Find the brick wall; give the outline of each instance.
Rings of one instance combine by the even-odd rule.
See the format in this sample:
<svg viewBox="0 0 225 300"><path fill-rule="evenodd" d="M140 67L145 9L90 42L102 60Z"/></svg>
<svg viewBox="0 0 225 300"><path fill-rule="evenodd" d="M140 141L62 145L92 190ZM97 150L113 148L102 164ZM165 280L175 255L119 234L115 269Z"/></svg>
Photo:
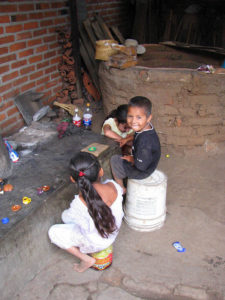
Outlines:
<svg viewBox="0 0 225 300"><path fill-rule="evenodd" d="M44 93L48 97L48 102L52 102L57 91L61 89L61 78L58 71L58 65L61 58L61 47L57 41L58 38L56 28L62 25L69 24L69 13L67 1L61 0L46 1L42 0L27 1L23 0L17 1L13 0L7 1L0 1L0 134L4 135L13 133L24 125L23 118L14 103L14 98L18 95L30 90Z"/></svg>
<svg viewBox="0 0 225 300"><path fill-rule="evenodd" d="M58 70L58 66L62 56L62 47L57 43L58 36L56 29L62 26L69 25L69 1L65 0L53 0L49 1L41 0L35 0L31 1L25 0L1 0L0 3L0 134L4 136L12 133L16 131L24 125L23 119L14 102L15 97L29 90L39 92L43 92L47 97L50 104L55 98L57 92L61 90L62 86L62 81ZM129 0L117 0L113 1L107 0L81 0L86 2L86 7L89 18L96 12L100 13L108 25L117 25L122 32L125 31L128 23L128 14Z"/></svg>
<svg viewBox="0 0 225 300"><path fill-rule="evenodd" d="M100 13L107 25L111 26L116 24L124 35L128 32L129 32L129 24L130 20L129 15L129 6L130 1L126 0L86 0L86 4L88 15L88 17L91 17L95 12Z"/></svg>

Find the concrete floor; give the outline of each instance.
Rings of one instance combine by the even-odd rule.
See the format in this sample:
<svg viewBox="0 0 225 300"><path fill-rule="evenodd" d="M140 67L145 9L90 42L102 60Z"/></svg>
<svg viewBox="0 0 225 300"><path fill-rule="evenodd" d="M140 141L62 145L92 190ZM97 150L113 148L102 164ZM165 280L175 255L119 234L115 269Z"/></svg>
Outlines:
<svg viewBox="0 0 225 300"><path fill-rule="evenodd" d="M80 275L73 270L73 263L77 260L52 244L52 255L49 260L30 280L23 289L18 291L13 299L22 300L31 300L35 299L48 300L52 299L101 300L122 299L126 300L141 299L193 299L204 300L225 299L225 204L224 197L225 193L224 176L225 144L209 144L208 147L189 150L162 149L162 156L158 168L168 175L167 203L167 215L165 224L161 229L145 233L132 230L127 224L123 223L118 237L114 245L114 256L113 265L105 271L97 271L90 269ZM187 250L183 253L178 253L171 244L178 240ZM99 111L98 116L93 121L93 130L98 131L100 127L100 116L103 117L103 112ZM170 157L166 157L168 153Z"/></svg>

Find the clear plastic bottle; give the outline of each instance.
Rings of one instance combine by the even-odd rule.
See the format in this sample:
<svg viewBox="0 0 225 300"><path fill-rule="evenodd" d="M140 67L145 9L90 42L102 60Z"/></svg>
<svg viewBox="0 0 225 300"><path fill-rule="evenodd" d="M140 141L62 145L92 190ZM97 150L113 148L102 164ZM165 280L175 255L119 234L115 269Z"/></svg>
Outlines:
<svg viewBox="0 0 225 300"><path fill-rule="evenodd" d="M92 111L90 105L90 103L87 103L85 109L84 108L83 119L83 124L85 129L90 130L91 130L92 118Z"/></svg>
<svg viewBox="0 0 225 300"><path fill-rule="evenodd" d="M81 127L81 119L78 114L78 108L76 108L75 111L75 113L73 117L73 124L77 127Z"/></svg>

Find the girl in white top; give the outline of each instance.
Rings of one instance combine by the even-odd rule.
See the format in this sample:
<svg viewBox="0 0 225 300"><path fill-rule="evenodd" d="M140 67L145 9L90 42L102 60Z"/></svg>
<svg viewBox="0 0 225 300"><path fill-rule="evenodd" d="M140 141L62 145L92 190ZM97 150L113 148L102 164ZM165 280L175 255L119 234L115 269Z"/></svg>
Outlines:
<svg viewBox="0 0 225 300"><path fill-rule="evenodd" d="M108 115L105 120L102 127L102 135L104 135L115 140L115 141L119 142L120 146L121 147L123 152L130 152L132 144L133 138L134 133L132 129L128 126L127 121L127 115L128 105L124 104L119 106Z"/></svg>
<svg viewBox="0 0 225 300"><path fill-rule="evenodd" d="M80 264L75 264L74 269L79 272L83 272L95 263L95 259L87 254L89 253L98 252L110 246L115 240L122 222L123 215L122 202L122 189L117 183L110 179L101 184L100 179L103 175L103 170L95 156L86 152L81 152L71 159L70 165L72 182L77 182L79 189L79 193L70 204L70 208L66 210L62 213L62 219L65 224L58 224L54 225L50 228L48 233L51 241L53 243L77 257L81 260Z"/></svg>

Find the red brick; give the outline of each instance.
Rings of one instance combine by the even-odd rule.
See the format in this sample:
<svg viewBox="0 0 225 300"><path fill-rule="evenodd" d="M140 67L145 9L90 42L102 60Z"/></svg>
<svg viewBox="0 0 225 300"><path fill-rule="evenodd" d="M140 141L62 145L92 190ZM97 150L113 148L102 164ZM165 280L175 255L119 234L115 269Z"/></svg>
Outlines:
<svg viewBox="0 0 225 300"><path fill-rule="evenodd" d="M2 47L4 48L0 48L0 55L7 54L8 52L8 47Z"/></svg>
<svg viewBox="0 0 225 300"><path fill-rule="evenodd" d="M31 89L35 87L35 83L33 82L31 82L21 87L21 92L24 92Z"/></svg>
<svg viewBox="0 0 225 300"><path fill-rule="evenodd" d="M53 64L59 63L61 61L61 57L57 56L59 57L56 57L50 60L50 63Z"/></svg>
<svg viewBox="0 0 225 300"><path fill-rule="evenodd" d="M47 29L42 29L40 30L34 31L33 34L34 37L46 34L47 33Z"/></svg>
<svg viewBox="0 0 225 300"><path fill-rule="evenodd" d="M50 7L51 6L47 3L41 3L36 5L36 9L43 9L44 10L45 9L49 9Z"/></svg>
<svg viewBox="0 0 225 300"><path fill-rule="evenodd" d="M4 66L0 67L0 74L2 74L8 71L9 70L9 66L7 65L8 66Z"/></svg>
<svg viewBox="0 0 225 300"><path fill-rule="evenodd" d="M43 18L44 16L42 12L38 12L36 13L31 13L30 12L29 17L30 21L32 19L39 19L39 20Z"/></svg>
<svg viewBox="0 0 225 300"><path fill-rule="evenodd" d="M18 107L15 107L7 111L7 113L8 117L13 116L11 115L15 115L14 114L19 112L17 108Z"/></svg>
<svg viewBox="0 0 225 300"><path fill-rule="evenodd" d="M15 12L17 11L17 5L13 4L15 5L4 4L0 4L0 12L2 13L6 13L4 12L8 13Z"/></svg>
<svg viewBox="0 0 225 300"><path fill-rule="evenodd" d="M35 29L39 27L38 22L32 22L28 23L25 23L24 26L24 30L26 30Z"/></svg>
<svg viewBox="0 0 225 300"><path fill-rule="evenodd" d="M57 67L56 69L56 66L53 66L45 70L45 74L51 73L55 71L56 71Z"/></svg>
<svg viewBox="0 0 225 300"><path fill-rule="evenodd" d="M51 3L51 8L62 8L64 5L63 1L59 2Z"/></svg>
<svg viewBox="0 0 225 300"><path fill-rule="evenodd" d="M18 77L19 73L18 75L18 71L15 71L2 77L2 81L5 82L9 81L17 77Z"/></svg>
<svg viewBox="0 0 225 300"><path fill-rule="evenodd" d="M52 74L51 75L51 79L54 79L59 77L60 76L59 72L57 72Z"/></svg>
<svg viewBox="0 0 225 300"><path fill-rule="evenodd" d="M46 59L56 56L56 51L50 51L44 54L44 58Z"/></svg>
<svg viewBox="0 0 225 300"><path fill-rule="evenodd" d="M2 57L0 57L0 64L9 62L15 60L16 60L16 54L10 54L10 55Z"/></svg>
<svg viewBox="0 0 225 300"><path fill-rule="evenodd" d="M52 26L53 24L53 20L43 20L45 21L40 21L40 26L43 27Z"/></svg>
<svg viewBox="0 0 225 300"><path fill-rule="evenodd" d="M16 24L18 25L14 25L8 26L6 28L6 33L15 33L23 30L23 26L20 24Z"/></svg>
<svg viewBox="0 0 225 300"><path fill-rule="evenodd" d="M54 17L58 16L57 15L57 12L55 11L48 11L43 13L45 18Z"/></svg>
<svg viewBox="0 0 225 300"><path fill-rule="evenodd" d="M11 107L14 106L14 101L10 100L12 101L9 101L5 102L3 106L2 105L2 110L5 111Z"/></svg>
<svg viewBox="0 0 225 300"><path fill-rule="evenodd" d="M22 49L26 48L26 42L22 42L18 43L15 43L10 46L10 51L12 52Z"/></svg>
<svg viewBox="0 0 225 300"><path fill-rule="evenodd" d="M20 15L15 15L11 16L12 23L13 22L22 22L28 20L28 15L26 14L22 14Z"/></svg>
<svg viewBox="0 0 225 300"><path fill-rule="evenodd" d="M48 46L46 45L41 46L37 47L35 52L38 53L43 52L47 50L48 50Z"/></svg>
<svg viewBox="0 0 225 300"><path fill-rule="evenodd" d="M37 85L40 85L50 80L50 77L48 76L46 77L41 79L37 81Z"/></svg>
<svg viewBox="0 0 225 300"><path fill-rule="evenodd" d="M19 93L19 89L18 88L14 88L8 92L4 94L3 93L3 98L4 100L8 100L10 98L15 98Z"/></svg>
<svg viewBox="0 0 225 300"><path fill-rule="evenodd" d="M37 64L37 69L39 69L43 68L47 66L49 66L49 61L47 61Z"/></svg>
<svg viewBox="0 0 225 300"><path fill-rule="evenodd" d="M11 90L12 84L13 83L9 83L5 85L0 85L0 93L2 93L9 90L10 88Z"/></svg>
<svg viewBox="0 0 225 300"><path fill-rule="evenodd" d="M56 43L53 43L49 45L49 49L55 49L59 47L60 47L61 50L60 44L59 46L58 42L54 42Z"/></svg>
<svg viewBox="0 0 225 300"><path fill-rule="evenodd" d="M57 35L50 35L43 38L43 39L45 43L52 42L53 41L57 41Z"/></svg>
<svg viewBox="0 0 225 300"><path fill-rule="evenodd" d="M48 28L48 34L56 34L56 28L55 27L52 27ZM64 25L66 26L66 22Z"/></svg>
<svg viewBox="0 0 225 300"><path fill-rule="evenodd" d="M16 40L21 40L26 39L27 40L31 38L32 38L32 32L25 32L21 33L18 33L16 36Z"/></svg>
<svg viewBox="0 0 225 300"><path fill-rule="evenodd" d="M28 80L28 76L23 76L25 77L20 77L19 79L14 81L13 84L13 86L20 86L22 84L27 82Z"/></svg>
<svg viewBox="0 0 225 300"><path fill-rule="evenodd" d="M21 75L25 75L26 74L34 71L35 70L35 66L28 66L28 67L21 69L20 72Z"/></svg>
<svg viewBox="0 0 225 300"><path fill-rule="evenodd" d="M62 24L62 26L65 22L66 23L67 18L65 17L61 17L63 18L55 18L54 20L54 24L57 25Z"/></svg>
<svg viewBox="0 0 225 300"><path fill-rule="evenodd" d="M16 116L12 118L8 118L5 122L3 122L1 126L4 128L6 128L15 123L17 120Z"/></svg>
<svg viewBox="0 0 225 300"><path fill-rule="evenodd" d="M45 89L48 89L52 87L57 85L57 81L51 81L47 83L46 83L45 87L47 88Z"/></svg>
<svg viewBox="0 0 225 300"><path fill-rule="evenodd" d="M43 71L37 71L39 72L32 73L30 76L30 80L33 80L42 76L43 75Z"/></svg>
<svg viewBox="0 0 225 300"><path fill-rule="evenodd" d="M32 4L20 4L18 8L18 10L23 12L28 11L34 11L34 5Z"/></svg>
<svg viewBox="0 0 225 300"><path fill-rule="evenodd" d="M27 44L28 42L28 47L34 46L40 44L42 44L42 39L40 38L36 39L33 39L28 41Z"/></svg>
<svg viewBox="0 0 225 300"><path fill-rule="evenodd" d="M9 23L10 21L10 17L8 16L1 16L0 21L0 23Z"/></svg>
<svg viewBox="0 0 225 300"><path fill-rule="evenodd" d="M42 60L42 55L37 55L39 56L34 56L29 59L29 63L35 63Z"/></svg>
<svg viewBox="0 0 225 300"><path fill-rule="evenodd" d="M3 27L0 27L0 34L3 34Z"/></svg>
<svg viewBox="0 0 225 300"><path fill-rule="evenodd" d="M43 84L41 87L40 85L37 89L36 87L36 92L44 92L45 90L45 88Z"/></svg>
<svg viewBox="0 0 225 300"><path fill-rule="evenodd" d="M0 116L0 122L4 121L6 119L6 115L3 113L1 113ZM1 104L1 100L0 102Z"/></svg>
<svg viewBox="0 0 225 300"><path fill-rule="evenodd" d="M28 56L33 55L33 49L29 49L25 50L19 53L19 57L22 58L20 57L24 57Z"/></svg>
<svg viewBox="0 0 225 300"><path fill-rule="evenodd" d="M24 60L18 61L14 63L11 64L11 68L14 69L14 68L18 68L27 64L27 60L26 59Z"/></svg>
<svg viewBox="0 0 225 300"><path fill-rule="evenodd" d="M13 134L19 130L20 128L24 126L24 121L21 114L18 114L17 120L19 118L20 118L16 123L16 124L7 129L5 129L3 135L2 133L3 138L4 136L8 136Z"/></svg>
<svg viewBox="0 0 225 300"><path fill-rule="evenodd" d="M13 35L9 36L5 36L1 38L0 39L0 45L9 43L14 42L15 39Z"/></svg>

